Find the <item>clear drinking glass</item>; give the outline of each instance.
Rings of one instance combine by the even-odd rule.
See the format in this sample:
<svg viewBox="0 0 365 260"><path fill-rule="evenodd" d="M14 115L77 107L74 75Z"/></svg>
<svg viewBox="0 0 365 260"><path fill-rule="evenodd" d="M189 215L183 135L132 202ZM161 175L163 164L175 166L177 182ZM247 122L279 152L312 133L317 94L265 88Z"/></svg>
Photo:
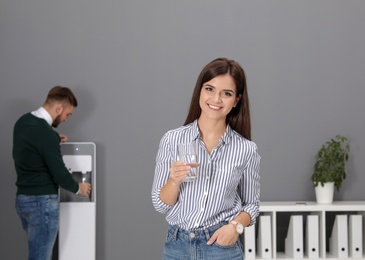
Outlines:
<svg viewBox="0 0 365 260"><path fill-rule="evenodd" d="M197 146L196 142L191 142L193 143L183 144L178 144L178 159L181 161L185 162L192 167L189 174L185 177L184 182L189 182L193 181L197 179L197 172L198 174L197 168L199 165L197 158Z"/></svg>
<svg viewBox="0 0 365 260"><path fill-rule="evenodd" d="M91 172L82 172L82 174L80 175L82 175L81 179L82 183L90 183L91 185ZM83 196L84 201L92 201L92 192L90 192L90 196L89 197Z"/></svg>

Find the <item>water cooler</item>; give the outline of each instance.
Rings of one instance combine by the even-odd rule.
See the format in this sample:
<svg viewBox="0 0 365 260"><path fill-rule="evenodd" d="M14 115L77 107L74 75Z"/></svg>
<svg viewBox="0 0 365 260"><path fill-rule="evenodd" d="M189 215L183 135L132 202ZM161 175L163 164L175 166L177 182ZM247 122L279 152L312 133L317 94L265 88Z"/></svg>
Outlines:
<svg viewBox="0 0 365 260"><path fill-rule="evenodd" d="M92 187L90 198L75 194L60 188L60 195L59 193L60 203L60 218L58 240L58 260L64 260L79 259L96 260L96 169L96 151L95 144L90 142L69 142L61 144L61 153L65 164L73 178L79 183L84 182L91 183Z"/></svg>

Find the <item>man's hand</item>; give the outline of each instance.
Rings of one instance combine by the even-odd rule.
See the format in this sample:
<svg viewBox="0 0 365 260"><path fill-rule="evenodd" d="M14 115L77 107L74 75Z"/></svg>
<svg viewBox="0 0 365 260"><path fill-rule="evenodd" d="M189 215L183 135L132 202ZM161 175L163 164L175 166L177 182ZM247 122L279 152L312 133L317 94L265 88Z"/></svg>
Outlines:
<svg viewBox="0 0 365 260"><path fill-rule="evenodd" d="M68 141L68 137L65 135L59 134L61 141L61 143L64 143Z"/></svg>
<svg viewBox="0 0 365 260"><path fill-rule="evenodd" d="M86 197L90 197L91 189L91 184L87 183L79 183L79 194L84 196Z"/></svg>

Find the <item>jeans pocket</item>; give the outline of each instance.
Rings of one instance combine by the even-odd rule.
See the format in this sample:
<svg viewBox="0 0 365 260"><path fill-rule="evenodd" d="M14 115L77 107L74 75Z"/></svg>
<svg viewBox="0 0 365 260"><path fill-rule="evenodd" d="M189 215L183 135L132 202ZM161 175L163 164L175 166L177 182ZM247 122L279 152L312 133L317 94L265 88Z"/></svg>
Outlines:
<svg viewBox="0 0 365 260"><path fill-rule="evenodd" d="M174 231L169 229L166 236L165 243L166 244L170 242L171 242L171 241L176 239L176 236Z"/></svg>
<svg viewBox="0 0 365 260"><path fill-rule="evenodd" d="M229 249L237 247L237 242L231 245L220 245L219 243L215 242L214 245L220 248L225 249Z"/></svg>
<svg viewBox="0 0 365 260"><path fill-rule="evenodd" d="M48 206L49 210L54 211L58 211L59 209L59 201L57 196L55 195L48 197L47 200L47 208Z"/></svg>
<svg viewBox="0 0 365 260"><path fill-rule="evenodd" d="M40 215L41 217L40 208L40 202L24 201L22 202L18 202L16 207L18 214L20 217L24 226L24 222L29 226L37 226L40 222Z"/></svg>

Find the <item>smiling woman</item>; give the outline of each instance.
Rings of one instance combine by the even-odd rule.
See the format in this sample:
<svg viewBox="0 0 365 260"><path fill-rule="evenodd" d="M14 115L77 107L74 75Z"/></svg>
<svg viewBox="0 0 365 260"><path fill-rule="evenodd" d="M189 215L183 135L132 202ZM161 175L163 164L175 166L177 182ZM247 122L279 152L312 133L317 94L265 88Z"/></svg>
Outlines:
<svg viewBox="0 0 365 260"><path fill-rule="evenodd" d="M237 103L227 115L226 122L236 131L244 137L251 140L251 127L250 116L249 101L247 89L246 76L243 69L236 61L224 58L220 58L211 62L205 66L198 77L192 97L189 111L186 119L184 125L188 124L200 117L202 110L200 106L200 96L204 85L208 84L209 86L210 81L217 77L221 77L225 75L229 75L233 81L234 86L232 89L232 83L227 79L232 90L238 100ZM228 86L222 86L225 90Z"/></svg>
<svg viewBox="0 0 365 260"><path fill-rule="evenodd" d="M219 58L207 64L200 74L193 93L189 112L184 125L176 129L169 131L162 137L156 159L155 175L152 190L152 201L157 211L166 214L166 219L169 225L167 238L165 243L163 259L213 259L243 259L242 246L239 237L245 227L255 223L259 208L260 180L259 172L260 156L257 151L256 144L250 140L250 120L246 81L244 71L237 62L223 58ZM184 180L191 168L185 161L181 161L177 154L177 145L193 143L196 148L195 155L199 164L197 168L198 176L194 181L186 182Z"/></svg>
<svg viewBox="0 0 365 260"><path fill-rule="evenodd" d="M223 124L225 124L226 117L231 110L236 106L242 95L235 95L236 89L235 83L233 79L228 73L224 75L216 76L216 77L205 83L203 85L200 96L200 101L199 101L202 112L199 120L201 121L209 118L216 121L223 120Z"/></svg>

